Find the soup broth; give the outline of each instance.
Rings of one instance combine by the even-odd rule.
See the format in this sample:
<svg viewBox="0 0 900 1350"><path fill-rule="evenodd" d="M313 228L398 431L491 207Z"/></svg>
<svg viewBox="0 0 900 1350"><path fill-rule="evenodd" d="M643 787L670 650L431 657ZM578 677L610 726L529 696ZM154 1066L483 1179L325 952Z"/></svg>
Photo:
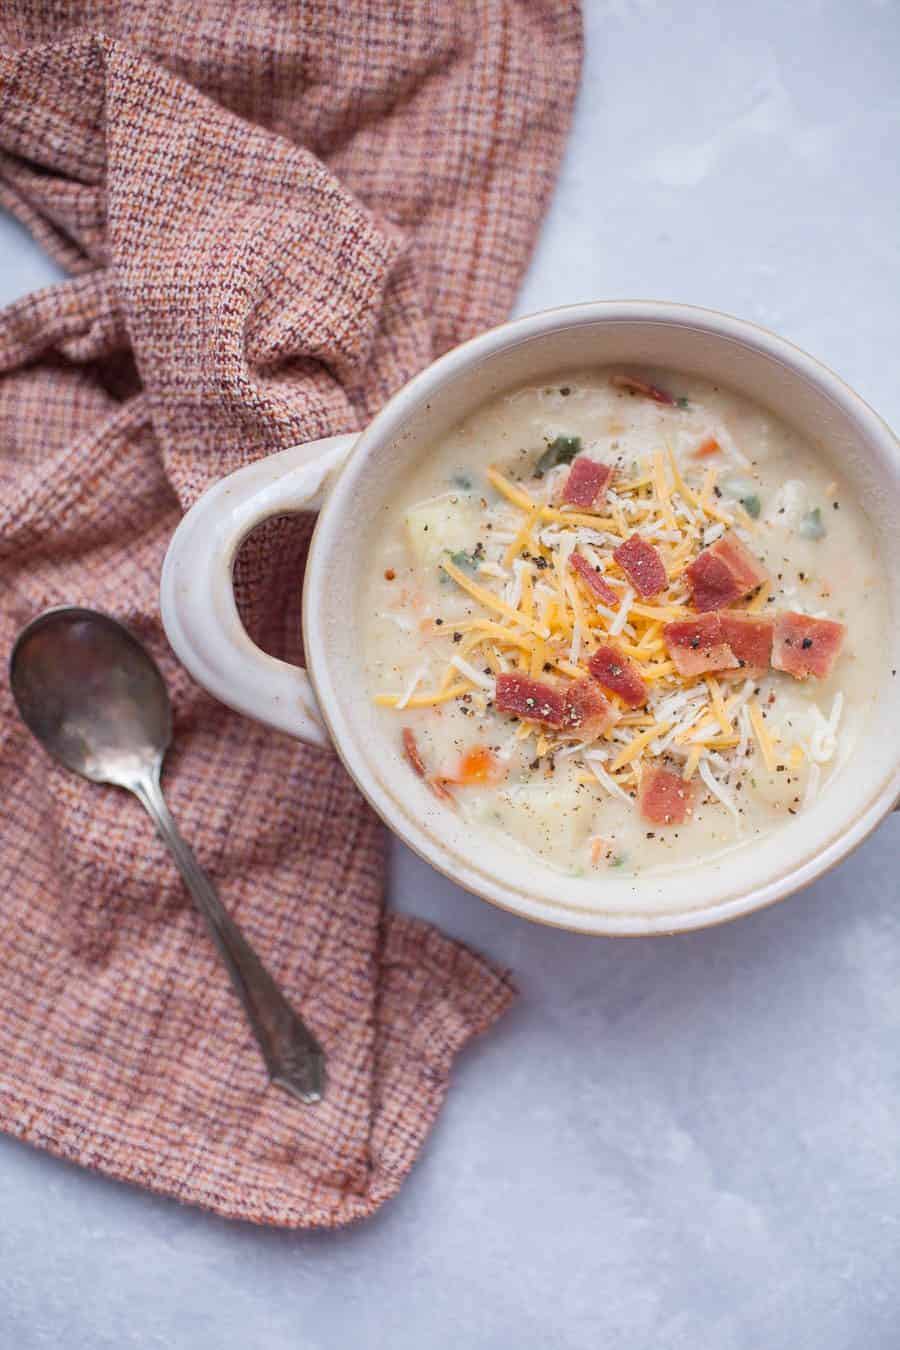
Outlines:
<svg viewBox="0 0 900 1350"><path fill-rule="evenodd" d="M528 385L492 400L435 444L382 518L369 577L360 601L367 685L390 740L444 804L480 830L573 876L614 868L624 874L671 868L751 844L805 811L851 752L869 712L885 657L885 612L871 532L838 471L772 414L723 388L669 372L605 370L563 372L552 384Z"/></svg>

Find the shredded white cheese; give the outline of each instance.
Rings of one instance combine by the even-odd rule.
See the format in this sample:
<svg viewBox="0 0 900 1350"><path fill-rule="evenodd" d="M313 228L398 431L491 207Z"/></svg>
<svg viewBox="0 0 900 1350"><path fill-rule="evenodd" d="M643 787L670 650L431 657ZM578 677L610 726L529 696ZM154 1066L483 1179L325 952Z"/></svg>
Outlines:
<svg viewBox="0 0 900 1350"><path fill-rule="evenodd" d="M577 665L580 659L582 638L582 626L579 618L576 616L573 625L573 633L569 659L573 665Z"/></svg>
<svg viewBox="0 0 900 1350"><path fill-rule="evenodd" d="M609 631L612 636L621 634L627 622L630 609L636 597L635 591L629 586L626 590L614 619L610 624Z"/></svg>
<svg viewBox="0 0 900 1350"><path fill-rule="evenodd" d="M724 452L737 463L745 467L750 467L750 460L738 447L732 436L723 425L717 425L714 429L709 431L701 438L701 442L712 437L716 440Z"/></svg>
<svg viewBox="0 0 900 1350"><path fill-rule="evenodd" d="M741 823L736 803L734 798L725 786L715 778L706 758L701 757L698 767L699 774L710 791L725 807L734 820L736 833L741 833Z"/></svg>
<svg viewBox="0 0 900 1350"><path fill-rule="evenodd" d="M801 810L806 810L813 804L817 797L819 789L821 776L821 771L817 763L811 763L809 769L808 777L803 799L801 805Z"/></svg>
<svg viewBox="0 0 900 1350"><path fill-rule="evenodd" d="M401 631L408 632L412 632L414 628L414 624L412 620L404 616L386 610L384 613L385 617L395 624Z"/></svg>
<svg viewBox="0 0 900 1350"><path fill-rule="evenodd" d="M423 664L418 667L408 685L402 696L395 706L398 711L406 708L411 697L427 673L427 666Z"/></svg>
<svg viewBox="0 0 900 1350"><path fill-rule="evenodd" d="M492 694L495 690L495 684L494 680L475 668L473 665L457 654L451 657L450 664L474 684Z"/></svg>
<svg viewBox="0 0 900 1350"><path fill-rule="evenodd" d="M825 718L816 706L812 704L811 711L813 722L813 728L808 741L809 758L816 764L828 763L834 756L837 746L837 740L832 728L830 720ZM841 711L838 707L838 717Z"/></svg>
<svg viewBox="0 0 900 1350"><path fill-rule="evenodd" d="M507 580L509 575L508 571L498 564L489 562L482 562L479 567L479 576L485 575L505 581Z"/></svg>
<svg viewBox="0 0 900 1350"><path fill-rule="evenodd" d="M630 805L631 800L627 793L618 785L604 767L597 752L586 752L584 756L585 761L595 775L598 781L606 790L609 794L620 798Z"/></svg>
<svg viewBox="0 0 900 1350"><path fill-rule="evenodd" d="M558 491L568 477L570 470L570 465L560 464L555 466L546 473L543 484L545 501L550 502L556 497Z"/></svg>
<svg viewBox="0 0 900 1350"><path fill-rule="evenodd" d="M744 705L740 708L738 716L739 742L736 748L736 759L740 764L744 761L751 734L748 708Z"/></svg>
<svg viewBox="0 0 900 1350"><path fill-rule="evenodd" d="M835 696L830 714L828 720L832 735L836 736L844 703L844 695L842 691L838 691Z"/></svg>
<svg viewBox="0 0 900 1350"><path fill-rule="evenodd" d="M523 580L523 574L530 570L530 564L518 558L513 563L514 578L507 585L504 596L504 600L512 609L518 609L522 594Z"/></svg>

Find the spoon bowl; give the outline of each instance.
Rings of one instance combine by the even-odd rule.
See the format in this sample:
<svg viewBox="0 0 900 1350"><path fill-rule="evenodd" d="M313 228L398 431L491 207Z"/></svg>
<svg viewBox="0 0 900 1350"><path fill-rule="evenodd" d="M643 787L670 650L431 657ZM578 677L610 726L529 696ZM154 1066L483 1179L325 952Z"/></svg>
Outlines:
<svg viewBox="0 0 900 1350"><path fill-rule="evenodd" d="M68 768L96 782L131 787L149 767L161 759L172 740L171 705L161 673L147 650L129 630L109 616L79 607L65 607L44 612L20 633L10 657L10 680L13 694L24 722L48 751Z"/></svg>

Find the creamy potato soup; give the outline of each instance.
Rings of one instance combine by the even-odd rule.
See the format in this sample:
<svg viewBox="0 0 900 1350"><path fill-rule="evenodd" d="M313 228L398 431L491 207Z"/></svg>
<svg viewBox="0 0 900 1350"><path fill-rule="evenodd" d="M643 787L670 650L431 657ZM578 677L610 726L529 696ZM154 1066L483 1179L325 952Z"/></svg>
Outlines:
<svg viewBox="0 0 900 1350"><path fill-rule="evenodd" d="M444 804L480 830L573 876L619 868L624 875L669 868L751 844L807 809L854 748L885 662L885 617L871 532L838 473L784 424L731 391L673 373L605 370L564 372L550 385L530 385L494 399L433 447L384 516L361 609L367 683L389 740Z"/></svg>

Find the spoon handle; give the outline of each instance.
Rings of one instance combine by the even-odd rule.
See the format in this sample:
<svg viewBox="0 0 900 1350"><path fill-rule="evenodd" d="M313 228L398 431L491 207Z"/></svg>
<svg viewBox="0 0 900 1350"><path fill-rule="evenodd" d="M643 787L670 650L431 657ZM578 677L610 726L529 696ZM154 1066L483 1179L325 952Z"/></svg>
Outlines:
<svg viewBox="0 0 900 1350"><path fill-rule="evenodd" d="M323 1049L290 1004L237 925L227 914L212 883L178 830L164 799L159 780L160 765L139 779L131 788L153 819L161 836L168 846L184 881L205 921L244 1008L273 1082L307 1103L318 1101L323 1095L325 1084L325 1062Z"/></svg>

